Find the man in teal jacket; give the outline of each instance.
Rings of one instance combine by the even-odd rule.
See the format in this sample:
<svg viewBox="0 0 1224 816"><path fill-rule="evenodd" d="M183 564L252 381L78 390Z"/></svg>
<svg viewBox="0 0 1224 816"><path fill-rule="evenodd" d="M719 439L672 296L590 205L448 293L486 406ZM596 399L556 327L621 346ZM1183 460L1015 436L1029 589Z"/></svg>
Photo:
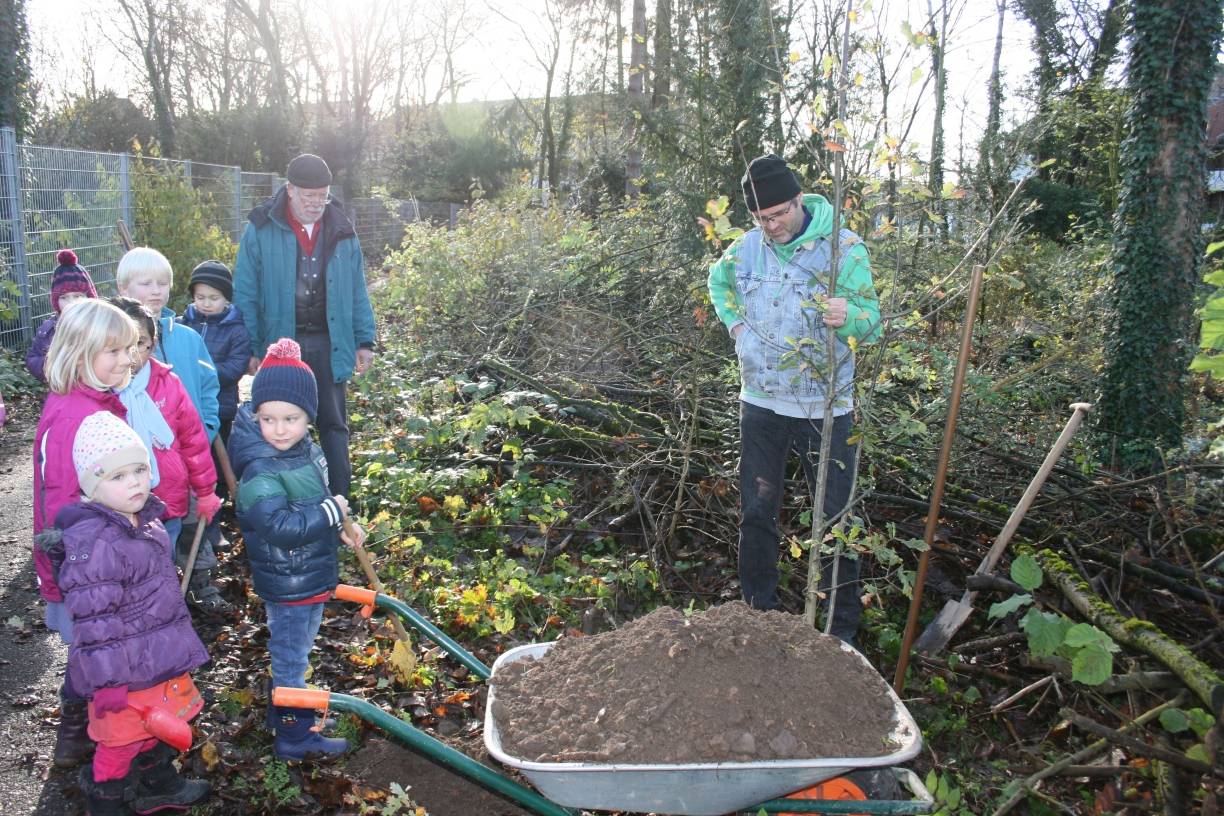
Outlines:
<svg viewBox="0 0 1224 816"><path fill-rule="evenodd" d="M328 197L332 176L327 164L318 156L303 154L289 162L286 183L275 195L253 208L240 243L233 279L234 302L241 312L252 340L249 372L255 374L268 346L281 337L293 337L301 347L302 357L315 374L319 393L317 427L328 466L329 488L332 494L348 496L351 479L346 400L346 381L367 371L374 358L375 322L367 291L362 251L355 230L338 201Z"/></svg>
<svg viewBox="0 0 1224 816"><path fill-rule="evenodd" d="M802 194L797 177L780 157L769 155L752 160L741 184L756 227L735 240L709 271L708 288L715 311L733 338L741 372L740 413L741 436L739 573L744 601L759 609L777 609L779 517L787 461L792 450L798 452L809 487L815 495L825 405L831 401L832 412L830 457L823 510L827 521L836 521L848 510L857 448L851 442L855 345L880 336L880 315L866 248L855 233L840 228L838 274L830 276L834 209L822 195ZM854 557L838 559L835 601L831 613L831 633L854 646L862 609L858 589L858 561ZM830 590L833 566L826 558L821 573L821 589ZM833 358L828 359L828 333L833 332Z"/></svg>

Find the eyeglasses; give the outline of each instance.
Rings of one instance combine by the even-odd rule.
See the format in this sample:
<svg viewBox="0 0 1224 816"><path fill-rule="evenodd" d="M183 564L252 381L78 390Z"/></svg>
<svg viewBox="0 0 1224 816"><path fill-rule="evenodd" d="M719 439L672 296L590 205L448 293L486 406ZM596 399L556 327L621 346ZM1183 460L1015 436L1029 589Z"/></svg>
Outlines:
<svg viewBox="0 0 1224 816"><path fill-rule="evenodd" d="M790 200L784 209L780 211L767 216L762 216L754 214L752 217L753 222L760 226L771 226L790 214L795 205L795 199Z"/></svg>
<svg viewBox="0 0 1224 816"><path fill-rule="evenodd" d="M329 189L325 189L320 192L314 192L308 193L304 190L296 187L298 196L304 203L318 204L327 202L329 194Z"/></svg>

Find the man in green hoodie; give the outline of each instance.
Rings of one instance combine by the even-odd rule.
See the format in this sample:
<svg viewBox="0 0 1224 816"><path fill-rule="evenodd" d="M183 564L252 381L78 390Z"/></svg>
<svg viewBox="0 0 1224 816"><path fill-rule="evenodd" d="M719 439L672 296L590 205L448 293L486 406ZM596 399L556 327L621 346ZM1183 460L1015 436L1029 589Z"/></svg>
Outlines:
<svg viewBox="0 0 1224 816"><path fill-rule="evenodd" d="M856 234L845 228L839 230L839 261L835 276L830 274L833 208L823 196L801 193L798 179L782 159L770 154L752 160L741 184L756 227L735 240L709 271L708 286L715 312L733 337L741 371L740 420L741 432L739 574L744 600L757 609L778 609L778 524L787 462L792 449L798 453L809 488L815 493L826 401L832 400L831 450L824 504L825 519L838 520L847 510L854 475L856 447L850 443L853 402L854 347L880 336L880 314L866 247ZM842 557L837 567L836 590L830 632L854 646L861 613L857 557ZM821 590L830 593L833 566L826 557L821 573ZM834 332L834 357L828 357L827 332Z"/></svg>

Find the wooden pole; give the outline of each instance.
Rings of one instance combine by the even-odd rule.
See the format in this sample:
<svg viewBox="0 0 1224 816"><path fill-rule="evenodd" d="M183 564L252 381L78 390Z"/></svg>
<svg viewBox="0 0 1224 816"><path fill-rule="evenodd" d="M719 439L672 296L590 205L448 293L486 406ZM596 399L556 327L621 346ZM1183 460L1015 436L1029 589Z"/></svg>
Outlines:
<svg viewBox="0 0 1224 816"><path fill-rule="evenodd" d="M929 505L924 536L926 548L921 554L894 681L894 689L899 696L904 689L905 675L916 630L928 565L936 531L950 454L955 432L960 402L971 343L973 326L979 300L984 267L976 264L973 268L962 331L959 355L951 390L949 406L940 456Z"/></svg>

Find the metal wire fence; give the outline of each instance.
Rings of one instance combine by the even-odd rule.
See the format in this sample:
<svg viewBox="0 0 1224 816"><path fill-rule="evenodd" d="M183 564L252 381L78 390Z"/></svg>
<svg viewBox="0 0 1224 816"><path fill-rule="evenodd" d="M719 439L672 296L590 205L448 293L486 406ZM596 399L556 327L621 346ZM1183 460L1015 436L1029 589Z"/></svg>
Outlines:
<svg viewBox="0 0 1224 816"><path fill-rule="evenodd" d="M114 272L124 251L115 225L120 218L135 229L139 239L143 219L133 195L132 174L148 170L181 178L195 191L206 221L192 228L215 226L238 242L252 208L278 191L285 180L276 174L243 171L240 167L20 144L11 128L0 128L0 346L18 350L30 344L34 328L51 315L50 287L58 250L71 247L90 273L101 296L114 295ZM388 249L400 245L405 224L416 219L454 224L459 206L373 197L341 202L353 221L369 265L377 266Z"/></svg>

